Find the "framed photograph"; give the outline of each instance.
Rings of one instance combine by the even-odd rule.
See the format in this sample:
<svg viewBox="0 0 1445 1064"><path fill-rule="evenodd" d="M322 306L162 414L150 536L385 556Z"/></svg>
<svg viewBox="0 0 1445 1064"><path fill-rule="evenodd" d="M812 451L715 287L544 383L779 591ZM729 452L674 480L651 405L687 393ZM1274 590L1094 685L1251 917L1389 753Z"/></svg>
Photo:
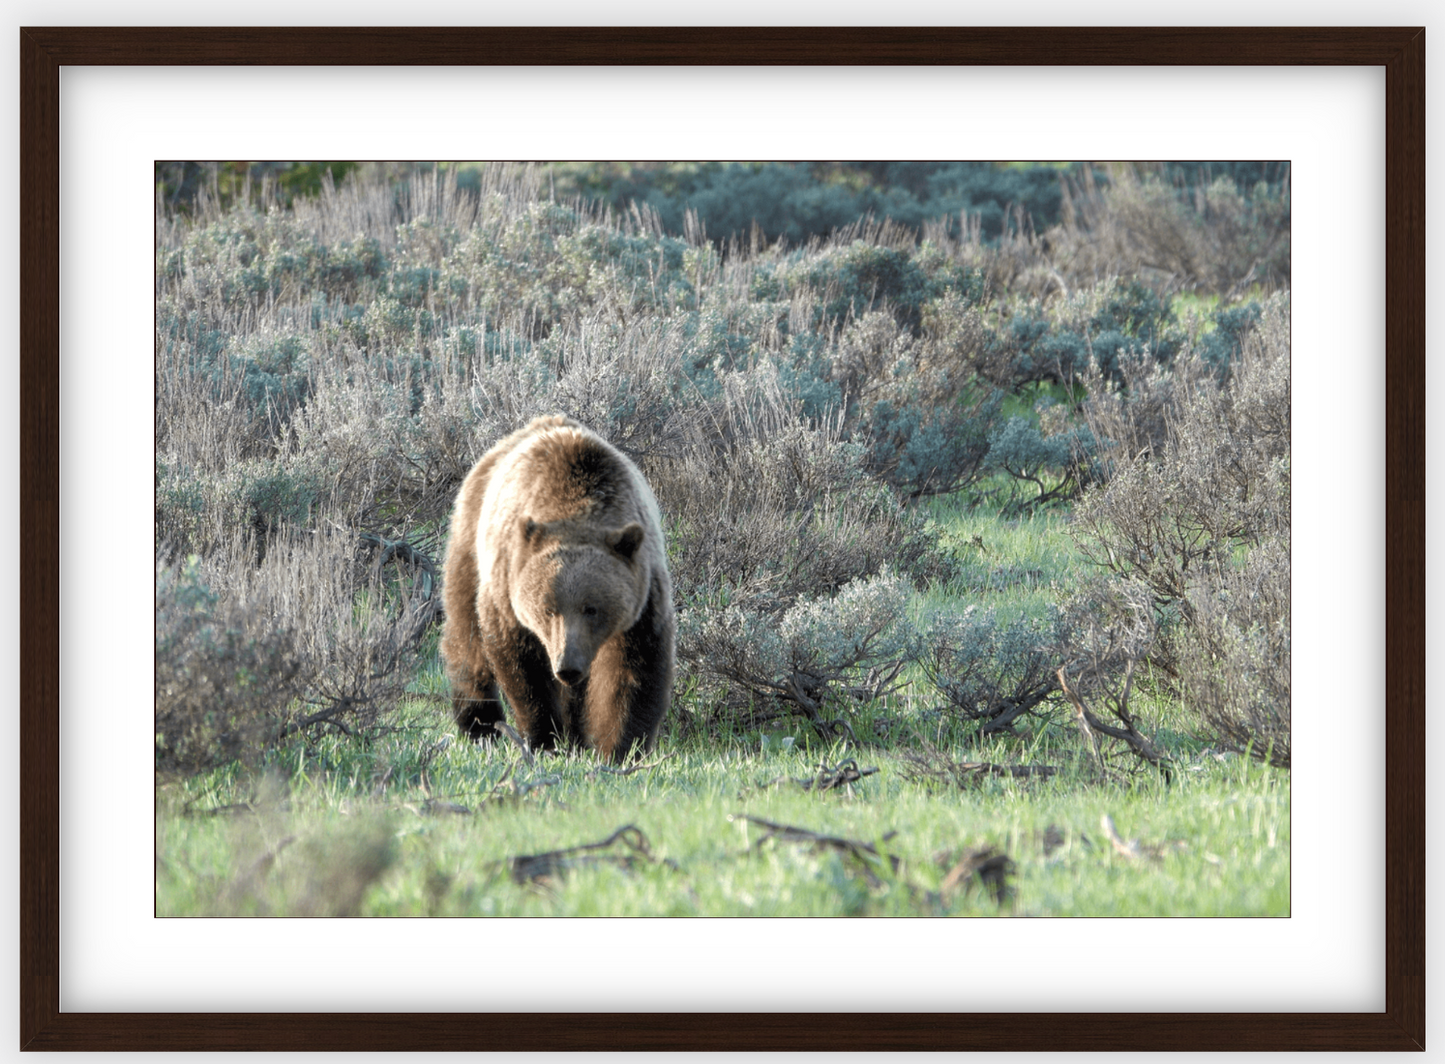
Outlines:
<svg viewBox="0 0 1445 1064"><path fill-rule="evenodd" d="M288 29L30 28L21 30L21 520L29 543L21 573L21 1039L23 1048L346 1050L1408 1049L1424 1046L1424 426L1424 31L1419 29ZM146 719L155 570L115 560L153 553L153 404L155 159L298 158L319 154L340 158L1175 158L1294 160L1294 402L1301 441L1295 471L1296 701L1322 708L1295 729L1290 917L1276 920L1145 920L158 920L145 836L156 824ZM1325 535L1298 515L1329 498L1331 477L1360 494ZM1321 669L1351 640L1363 648L1348 667ZM1343 863L1334 848L1343 835L1367 858ZM826 98L848 119L809 117ZM89 615L73 595L94 589Z"/></svg>

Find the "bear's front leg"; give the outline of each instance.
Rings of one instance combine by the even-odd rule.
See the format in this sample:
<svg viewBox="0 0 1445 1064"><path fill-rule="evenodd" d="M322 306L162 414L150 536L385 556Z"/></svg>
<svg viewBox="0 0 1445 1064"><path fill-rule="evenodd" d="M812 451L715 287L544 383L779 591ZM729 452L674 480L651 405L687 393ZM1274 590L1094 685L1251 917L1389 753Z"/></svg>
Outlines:
<svg viewBox="0 0 1445 1064"><path fill-rule="evenodd" d="M505 718L492 668L476 625L454 615L448 613L441 646L441 650L453 696L453 718L463 735L475 743L490 739L496 735L495 725Z"/></svg>
<svg viewBox="0 0 1445 1064"><path fill-rule="evenodd" d="M511 708L517 729L532 749L555 749L569 739L566 706L566 696L553 674L549 656L540 641L527 629L518 627L508 640L508 645L495 655L493 660L498 682Z"/></svg>
<svg viewBox="0 0 1445 1064"><path fill-rule="evenodd" d="M495 725L504 720L504 710L498 694L498 689L489 669L478 671L460 683L453 677L453 717L461 732L473 742L480 742L494 738L497 734Z"/></svg>
<svg viewBox="0 0 1445 1064"><path fill-rule="evenodd" d="M631 756L652 751L658 731L670 705L673 683L671 632L654 630L648 614L639 625L604 645L595 659L590 677L585 716L586 739L602 757L619 764Z"/></svg>

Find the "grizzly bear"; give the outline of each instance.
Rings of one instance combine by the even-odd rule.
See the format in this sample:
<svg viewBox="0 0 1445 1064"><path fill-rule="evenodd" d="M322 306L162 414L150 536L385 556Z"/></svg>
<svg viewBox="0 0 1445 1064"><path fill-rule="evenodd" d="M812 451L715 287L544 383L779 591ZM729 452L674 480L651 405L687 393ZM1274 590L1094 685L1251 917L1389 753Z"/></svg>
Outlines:
<svg viewBox="0 0 1445 1064"><path fill-rule="evenodd" d="M640 470L618 450L568 417L540 417L496 444L471 470L457 495L444 569L444 626L441 647L453 693L453 715L462 732L476 742L491 737L504 716L497 689L506 696L517 729L533 749L586 746L613 762L652 747L672 694L676 621L658 506Z"/></svg>

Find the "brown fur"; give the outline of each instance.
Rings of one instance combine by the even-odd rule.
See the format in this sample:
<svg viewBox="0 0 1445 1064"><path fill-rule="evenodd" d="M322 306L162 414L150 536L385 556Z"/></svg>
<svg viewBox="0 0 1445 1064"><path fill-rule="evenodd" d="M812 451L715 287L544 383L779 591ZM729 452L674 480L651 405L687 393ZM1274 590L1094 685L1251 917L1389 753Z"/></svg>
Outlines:
<svg viewBox="0 0 1445 1064"><path fill-rule="evenodd" d="M444 573L445 622L441 646L453 692L453 714L462 731L476 741L490 737L504 716L497 689L506 696L516 727L534 748L584 745L617 762L634 751L651 749L671 698L674 664L675 617L658 506L640 471L614 447L566 417L541 417L499 442L474 466L457 495Z"/></svg>

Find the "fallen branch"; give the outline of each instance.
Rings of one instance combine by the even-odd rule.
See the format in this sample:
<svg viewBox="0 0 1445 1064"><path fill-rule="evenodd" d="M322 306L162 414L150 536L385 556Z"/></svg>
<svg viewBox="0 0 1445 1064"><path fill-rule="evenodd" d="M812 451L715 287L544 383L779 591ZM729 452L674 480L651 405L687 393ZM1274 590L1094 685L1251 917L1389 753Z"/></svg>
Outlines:
<svg viewBox="0 0 1445 1064"><path fill-rule="evenodd" d="M483 801L523 798L533 790L562 783L562 777L558 775L545 776L525 781L512 778L513 765L508 765L503 774L493 786L491 791Z"/></svg>
<svg viewBox="0 0 1445 1064"><path fill-rule="evenodd" d="M903 773L905 778L950 783L962 787L976 785L986 777L1036 778L1047 779L1058 772L1058 767L1047 765L1003 764L981 761L956 761L925 742L922 750L905 751L901 756L905 766Z"/></svg>
<svg viewBox="0 0 1445 1064"><path fill-rule="evenodd" d="M1101 816L1101 829L1115 851L1127 859L1132 860L1143 858L1161 860L1166 853L1177 850L1189 848L1182 840L1167 840L1161 843L1143 844L1137 839L1124 840L1117 831L1111 816L1106 813Z"/></svg>
<svg viewBox="0 0 1445 1064"><path fill-rule="evenodd" d="M369 702L370 698L352 698L342 697L318 711L300 719L286 723L277 731L277 741L316 724L325 724L333 726L349 737L353 734L347 726L335 718L339 715L347 713Z"/></svg>
<svg viewBox="0 0 1445 1064"><path fill-rule="evenodd" d="M628 776L642 770L656 767L674 757L676 753L671 753L648 763L640 763L621 769L605 765L600 765L586 772L586 778L593 779L602 774L617 776Z"/></svg>
<svg viewBox="0 0 1445 1064"><path fill-rule="evenodd" d="M512 879L519 884L537 884L550 880L575 867L606 861L630 868L637 859L643 859L650 863L655 863L647 838L641 830L630 823L618 829L604 840L532 855L513 857L507 862ZM598 855L597 851L605 850L621 842L629 852L614 854Z"/></svg>
<svg viewBox="0 0 1445 1064"><path fill-rule="evenodd" d="M871 844L841 837L823 835L804 828L781 824L760 818L747 815L735 814L728 817L730 822L745 821L766 829L766 833L753 844L753 849L772 839L812 845L815 849L822 850L833 849L852 859L872 887L881 886L883 881L874 873L873 866L885 860L892 871L897 871L901 862L895 855L883 855ZM892 837L891 833L884 837L884 841Z"/></svg>
<svg viewBox="0 0 1445 1064"><path fill-rule="evenodd" d="M1008 879L1016 870L1015 864L1006 854L991 847L984 847L966 853L945 877L940 886L940 892L945 895L950 894L961 886L966 893L970 893L976 883L981 883L989 892L996 904L1001 907L1013 898L1014 892Z"/></svg>
<svg viewBox="0 0 1445 1064"><path fill-rule="evenodd" d="M446 814L463 815L471 815L472 810L466 806L443 799L430 798L423 802L421 809L422 814L434 816Z"/></svg>
<svg viewBox="0 0 1445 1064"><path fill-rule="evenodd" d="M775 786L787 782L795 783L805 790L825 791L848 785L866 776L875 774L880 770L875 766L860 768L854 759L846 759L833 767L829 767L826 762L822 763L814 776L804 778L785 776L780 776L758 785L759 789Z"/></svg>
<svg viewBox="0 0 1445 1064"><path fill-rule="evenodd" d="M1028 697L1017 699L1004 699L999 702L996 715L990 717L980 728L976 736L981 737L1000 732L1015 733L1014 724L1021 716L1031 712L1052 693L1048 689L1032 692Z"/></svg>
<svg viewBox="0 0 1445 1064"><path fill-rule="evenodd" d="M830 768L825 762L820 765L818 771L813 777L796 781L806 790L825 791L848 785L866 776L875 774L880 770L875 766L860 768L855 760L847 759Z"/></svg>

